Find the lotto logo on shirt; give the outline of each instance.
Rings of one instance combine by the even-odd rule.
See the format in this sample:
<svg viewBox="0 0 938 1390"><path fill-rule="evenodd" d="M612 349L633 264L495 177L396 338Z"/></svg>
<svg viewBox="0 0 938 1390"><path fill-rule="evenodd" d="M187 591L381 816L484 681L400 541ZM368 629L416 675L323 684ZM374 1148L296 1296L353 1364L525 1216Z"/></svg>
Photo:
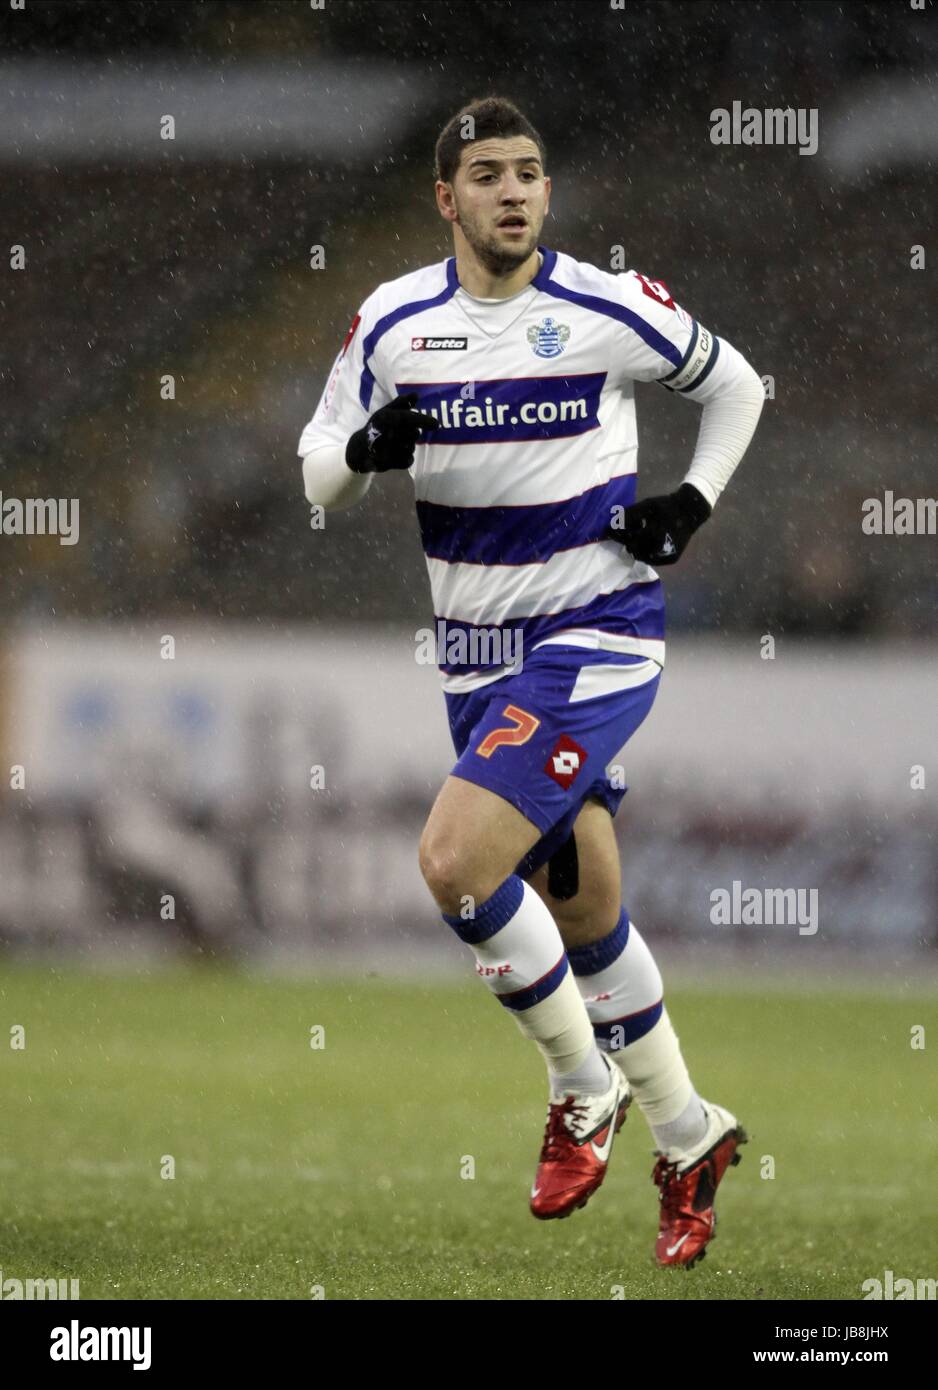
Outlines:
<svg viewBox="0 0 938 1390"><path fill-rule="evenodd" d="M543 770L565 790L571 786L588 757L587 751L567 735L561 735L554 747Z"/></svg>
<svg viewBox="0 0 938 1390"><path fill-rule="evenodd" d="M468 337L416 337L411 339L411 350L417 351L435 350L433 351L451 350L466 351L468 346Z"/></svg>
<svg viewBox="0 0 938 1390"><path fill-rule="evenodd" d="M421 436L421 443L461 444L534 441L574 436L599 428L598 409L606 372L504 379L471 382L419 383L397 382L398 394L417 393L417 410L434 416L440 423L439 430L426 430Z"/></svg>

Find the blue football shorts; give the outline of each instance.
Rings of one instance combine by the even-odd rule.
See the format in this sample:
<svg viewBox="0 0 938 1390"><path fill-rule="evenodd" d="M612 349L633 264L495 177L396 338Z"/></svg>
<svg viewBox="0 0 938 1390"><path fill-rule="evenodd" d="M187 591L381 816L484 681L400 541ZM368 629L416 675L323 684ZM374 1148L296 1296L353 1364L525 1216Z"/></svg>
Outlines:
<svg viewBox="0 0 938 1390"><path fill-rule="evenodd" d="M451 733L458 758L451 774L491 790L514 806L542 832L542 837L515 869L526 878L566 842L584 802L596 799L615 815L627 787L608 775L607 766L648 715L658 689L661 667L646 658L550 643L527 655L522 669L471 692L445 695Z"/></svg>

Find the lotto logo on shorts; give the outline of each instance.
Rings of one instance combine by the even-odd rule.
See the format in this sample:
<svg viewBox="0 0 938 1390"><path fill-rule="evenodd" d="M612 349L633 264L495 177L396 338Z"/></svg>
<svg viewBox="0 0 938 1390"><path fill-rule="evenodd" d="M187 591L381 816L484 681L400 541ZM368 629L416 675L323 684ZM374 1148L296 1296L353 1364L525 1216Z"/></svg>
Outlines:
<svg viewBox="0 0 938 1390"><path fill-rule="evenodd" d="M571 786L588 756L587 752L571 738L561 734L543 770L565 790Z"/></svg>

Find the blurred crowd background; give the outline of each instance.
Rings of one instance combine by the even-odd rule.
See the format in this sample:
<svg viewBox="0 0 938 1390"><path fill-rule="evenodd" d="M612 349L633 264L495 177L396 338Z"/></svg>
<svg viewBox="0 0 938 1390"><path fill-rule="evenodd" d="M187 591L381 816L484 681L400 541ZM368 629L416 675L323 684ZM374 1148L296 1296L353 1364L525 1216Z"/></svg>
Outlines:
<svg viewBox="0 0 938 1390"><path fill-rule="evenodd" d="M933 630L938 586L934 537L867 536L860 528L864 498L934 494L938 355L932 268L912 269L913 247L930 243L938 201L938 24L933 6L740 0L611 4L604 0L432 0L212 0L29 2L0 16L0 163L5 244L25 247L26 267L0 276L0 490L8 496L80 498L81 543L0 535L8 675L3 687L11 764L36 674L34 640L93 622L106 645L182 623L240 624L246 666L264 667L249 635L300 628L311 652L324 624L345 640L354 681L357 635L367 622L408 635L432 618L408 477L385 478L363 504L312 533L295 449L353 313L376 285L452 252L433 202L432 148L441 125L465 100L495 92L515 99L545 138L555 193L543 243L609 269L614 258L668 284L676 300L745 353L771 387L756 441L709 525L667 581L672 636L707 633L747 661L763 635L817 640L826 654L860 641L874 666L900 641L923 649ZM75 883L91 883L102 853L99 792L82 794L76 784L5 795L0 813L0 861L21 905L0 910L0 936L15 936L32 901L34 935L56 916L36 912L33 886L71 864L56 909L64 922ZM638 390L642 492L678 484L696 438L698 409L650 386ZM817 108L819 151L710 143L710 111L744 106ZM71 650L61 708L49 704L80 764L84 738L116 716L97 679L93 646ZM302 837L275 786L226 833L233 875L245 886L256 868L248 825L283 823L290 844ZM181 798L164 768L161 794L180 825L208 830L225 812L212 790ZM131 896L95 900L84 920L140 918L140 876ZM176 733L210 728L216 704L182 693ZM444 762L387 795L413 806L414 826ZM898 685L883 720L909 719L934 741L928 710L909 708ZM919 826L916 852L924 883L937 879L935 835ZM934 908L921 907L911 938L938 939ZM879 808L863 805L863 834L876 840ZM110 841L119 871L133 879L133 858ZM155 723L137 734L160 764ZM164 115L175 117L175 139L159 138ZM756 873L766 854L756 845L747 864ZM175 378L175 399L161 397L164 376ZM341 810L353 819L360 780ZM803 835L832 833L826 816ZM311 248L323 247L324 267L311 268ZM847 768L832 779L851 797Z"/></svg>
<svg viewBox="0 0 938 1390"><path fill-rule="evenodd" d="M322 11L303 3L47 3L31 0L25 13L4 15L0 144L8 240L26 244L29 270L2 280L2 446L7 494L81 496L85 539L71 554L46 545L0 547L0 572L9 612L58 617L204 613L253 618L414 618L428 611L407 479L374 490L362 512L336 520L331 545L310 546L295 445L355 309L376 284L451 254L433 199L432 150L440 126L465 99L494 90L514 97L545 136L556 195L544 242L606 268L616 247L775 380L758 439L693 562L670 575L672 625L763 632L922 634L938 594L931 540L872 541L860 532L860 502L886 488L914 498L934 479L935 382L938 364L930 270L912 271L911 252L936 226L938 19L902 4L678 3L433 3L327 0ZM709 111L732 104L817 107L821 148L810 158L786 148L711 145ZM639 397L645 488L679 482L696 430L697 412L648 387ZM176 102L176 140L160 140L158 121ZM176 376L176 401L160 399L163 373ZM325 270L310 269L310 246L324 247Z"/></svg>

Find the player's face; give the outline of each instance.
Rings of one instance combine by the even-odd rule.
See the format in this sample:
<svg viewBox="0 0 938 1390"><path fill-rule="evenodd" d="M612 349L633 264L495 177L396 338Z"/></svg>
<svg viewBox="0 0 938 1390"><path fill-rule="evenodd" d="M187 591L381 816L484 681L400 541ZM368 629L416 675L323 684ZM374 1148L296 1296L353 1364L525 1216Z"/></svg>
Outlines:
<svg viewBox="0 0 938 1390"><path fill-rule="evenodd" d="M537 246L549 203L550 181L544 174L536 144L526 136L484 140L471 143L464 152L451 185L452 198L450 215L483 265L496 275L509 273L529 258Z"/></svg>

